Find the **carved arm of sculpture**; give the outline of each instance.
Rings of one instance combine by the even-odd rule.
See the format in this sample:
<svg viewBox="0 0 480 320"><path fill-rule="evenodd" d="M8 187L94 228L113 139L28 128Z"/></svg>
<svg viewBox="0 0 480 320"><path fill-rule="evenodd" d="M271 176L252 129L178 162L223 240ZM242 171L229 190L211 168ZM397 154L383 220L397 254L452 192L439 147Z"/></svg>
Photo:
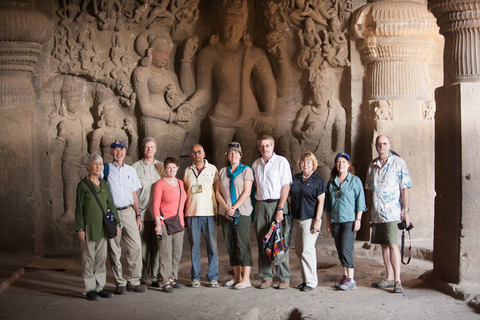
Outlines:
<svg viewBox="0 0 480 320"><path fill-rule="evenodd" d="M308 109L312 107L307 105L307 106L302 107L298 113L293 125L292 132L295 137L299 140L307 140L316 129L316 123L312 122L311 121L308 125L307 130L303 131L302 130L305 126L305 122L307 118L308 114Z"/></svg>
<svg viewBox="0 0 480 320"><path fill-rule="evenodd" d="M178 108L177 112L179 119L186 119L190 118L195 110L211 102L213 82L213 63L210 62L209 55L210 55L209 50L212 47L207 47L199 53L197 72L197 88L195 92L192 97Z"/></svg>
<svg viewBox="0 0 480 320"><path fill-rule="evenodd" d="M334 152L335 154L339 152L344 152L345 148L346 130L346 125L347 123L346 118L346 114L345 110L342 106L338 105L333 108L335 111L334 130L336 131L336 135L337 139L335 142L335 148Z"/></svg>
<svg viewBox="0 0 480 320"><path fill-rule="evenodd" d="M105 134L103 128L99 128L95 130L94 130L89 146L89 153L92 154L101 154L100 145L102 136Z"/></svg>
<svg viewBox="0 0 480 320"><path fill-rule="evenodd" d="M195 36L188 39L186 43L183 55L180 74L180 82L181 88L184 94L188 97L195 92L195 83L194 74L191 65L192 60L198 48L198 38L199 37Z"/></svg>
<svg viewBox="0 0 480 320"><path fill-rule="evenodd" d="M131 119L127 118L128 119L124 119L125 123L122 129L126 130L128 133L130 137L130 142L127 151L127 155L129 155L129 156L133 155L137 148L138 140L138 135L131 121Z"/></svg>
<svg viewBox="0 0 480 320"><path fill-rule="evenodd" d="M292 76L291 64L290 59L287 52L287 40L284 36L277 32L271 32L267 37L267 43L268 49L277 59L279 66L278 70L277 83L277 95L280 97L284 96L290 88Z"/></svg>

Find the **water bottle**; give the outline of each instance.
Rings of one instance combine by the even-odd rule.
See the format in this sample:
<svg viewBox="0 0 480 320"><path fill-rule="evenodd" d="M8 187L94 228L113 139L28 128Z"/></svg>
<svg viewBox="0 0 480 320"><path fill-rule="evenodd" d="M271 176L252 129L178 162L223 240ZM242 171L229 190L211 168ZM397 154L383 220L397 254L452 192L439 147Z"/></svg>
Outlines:
<svg viewBox="0 0 480 320"><path fill-rule="evenodd" d="M112 221L114 221L114 216L109 208L108 210L107 208L107 215L106 213L107 220Z"/></svg>

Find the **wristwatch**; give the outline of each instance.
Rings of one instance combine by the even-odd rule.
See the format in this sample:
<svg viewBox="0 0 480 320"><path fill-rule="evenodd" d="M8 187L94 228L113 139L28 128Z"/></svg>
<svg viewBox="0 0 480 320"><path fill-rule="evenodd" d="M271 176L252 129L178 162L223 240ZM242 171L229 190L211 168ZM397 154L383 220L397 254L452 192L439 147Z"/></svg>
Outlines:
<svg viewBox="0 0 480 320"><path fill-rule="evenodd" d="M283 211L283 208L281 207L277 207L277 211Z"/></svg>

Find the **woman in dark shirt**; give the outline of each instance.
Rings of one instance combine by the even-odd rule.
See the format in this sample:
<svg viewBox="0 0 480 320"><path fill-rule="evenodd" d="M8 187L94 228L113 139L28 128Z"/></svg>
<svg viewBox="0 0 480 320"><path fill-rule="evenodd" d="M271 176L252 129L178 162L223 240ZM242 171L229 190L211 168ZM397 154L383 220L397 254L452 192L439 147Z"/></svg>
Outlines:
<svg viewBox="0 0 480 320"><path fill-rule="evenodd" d="M323 210L325 193L326 189L325 182L316 171L318 163L314 154L310 152L304 152L299 160L299 166L302 172L294 176L290 190L293 224L293 230L295 238L295 251L298 259L301 264L302 283L298 286L300 290L306 292L313 290L318 285L316 251L315 245L319 234L321 226L321 219Z"/></svg>
<svg viewBox="0 0 480 320"><path fill-rule="evenodd" d="M98 297L107 298L111 297L113 294L104 290L106 279L106 268L105 264L107 255L107 242L106 233L103 227L103 211L110 209L115 218L118 235L120 222L118 216L108 184L105 180L98 178L103 169L103 160L98 154L94 154L89 157L89 175L79 183L77 188L76 203L75 220L77 235L81 245L82 259L82 274L85 286L85 293L88 300L97 300ZM103 208L100 207L91 189L95 192Z"/></svg>

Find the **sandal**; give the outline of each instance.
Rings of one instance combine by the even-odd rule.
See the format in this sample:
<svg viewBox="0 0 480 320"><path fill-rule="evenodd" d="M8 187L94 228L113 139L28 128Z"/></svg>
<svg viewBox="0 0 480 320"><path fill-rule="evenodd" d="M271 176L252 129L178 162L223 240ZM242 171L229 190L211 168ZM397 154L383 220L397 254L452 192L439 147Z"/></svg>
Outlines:
<svg viewBox="0 0 480 320"><path fill-rule="evenodd" d="M181 284L175 282L177 281L173 281L168 284L171 285L171 287L175 288L176 289L182 289L185 287Z"/></svg>
<svg viewBox="0 0 480 320"><path fill-rule="evenodd" d="M226 287L231 287L237 284L236 283L234 280L231 280L227 282L223 285Z"/></svg>
<svg viewBox="0 0 480 320"><path fill-rule="evenodd" d="M239 284L236 284L233 288L237 290L244 290L242 289L250 288L251 286L251 284L247 285L242 283L237 283Z"/></svg>
<svg viewBox="0 0 480 320"><path fill-rule="evenodd" d="M162 291L168 293L173 293L174 291L171 284L169 283L167 284L162 287Z"/></svg>

